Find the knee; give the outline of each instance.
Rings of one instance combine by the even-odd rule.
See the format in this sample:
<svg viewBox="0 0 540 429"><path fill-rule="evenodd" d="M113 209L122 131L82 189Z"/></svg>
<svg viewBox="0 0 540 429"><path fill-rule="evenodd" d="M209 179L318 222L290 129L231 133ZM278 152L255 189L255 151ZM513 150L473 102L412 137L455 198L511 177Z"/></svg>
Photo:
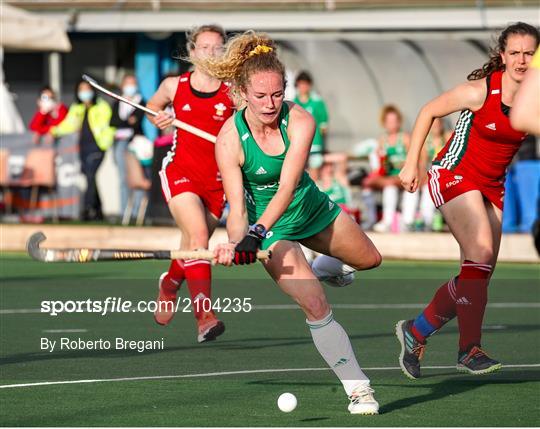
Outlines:
<svg viewBox="0 0 540 429"><path fill-rule="evenodd" d="M494 253L492 247L488 245L483 245L481 244L474 247L470 252L466 252L465 257L467 259L477 263L486 264L492 264L493 262Z"/></svg>
<svg viewBox="0 0 540 429"><path fill-rule="evenodd" d="M375 268L379 266L382 262L382 257L378 250L374 246L371 250L363 255L362 259L352 264L348 264L357 270L367 270Z"/></svg>
<svg viewBox="0 0 540 429"><path fill-rule="evenodd" d="M382 261L382 256L378 250L376 249L374 249L371 256L370 262L369 269L374 268L375 268L381 265Z"/></svg>
<svg viewBox="0 0 540 429"><path fill-rule="evenodd" d="M325 317L329 313L330 309L325 297L323 296L308 296L299 303L304 311L308 319L313 320L319 320Z"/></svg>
<svg viewBox="0 0 540 429"><path fill-rule="evenodd" d="M202 248L206 249L208 247L208 243L209 239L206 231L200 231L195 233L185 235L185 241L190 250L200 249Z"/></svg>

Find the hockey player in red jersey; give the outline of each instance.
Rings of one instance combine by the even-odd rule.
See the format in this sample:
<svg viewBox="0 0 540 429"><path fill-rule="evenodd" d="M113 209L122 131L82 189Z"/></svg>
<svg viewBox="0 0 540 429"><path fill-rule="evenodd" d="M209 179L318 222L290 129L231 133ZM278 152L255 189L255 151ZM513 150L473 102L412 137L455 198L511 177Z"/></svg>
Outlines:
<svg viewBox="0 0 540 429"><path fill-rule="evenodd" d="M454 132L445 146L436 157L428 174L430 194L435 204L442 213L461 250L461 268L459 274L440 287L425 310L413 320L401 320L396 326L396 334L401 344L400 365L406 376L417 379L420 375L420 360L423 355L427 338L440 329L450 320L457 316L459 332L459 347L457 369L474 374L484 374L500 369L501 364L487 355L481 348L481 328L487 300L487 289L497 258L500 243L505 171L525 137L524 133L515 130L510 126L509 113L513 100L539 42L539 29L525 23L520 22L509 26L503 31L488 63L468 76L469 81L439 96L425 105L417 118L406 163L400 173L401 183L408 192L415 192L421 178L418 166L421 150L434 118L461 111Z"/></svg>
<svg viewBox="0 0 540 429"><path fill-rule="evenodd" d="M181 249L188 250L205 249L222 213L224 202L224 192L214 154L214 144L186 131L177 129L174 136L173 146L163 161L160 176L163 193L172 215L182 232ZM228 94L228 86L204 73L195 66L194 71L185 73L178 77L166 78L148 103L149 107L160 112L157 117L148 117L161 130L171 125L174 117L163 110L172 103L175 116L179 120L216 136L224 123L233 114L233 104ZM187 282L198 327L198 342L213 340L224 332L224 326L211 309L211 266L208 260L172 260L168 271L162 274L159 281L158 305L154 316L157 323L165 326L172 320L178 291L185 278ZM207 25L192 30L188 35L188 50L190 58L221 55L226 35L221 26Z"/></svg>

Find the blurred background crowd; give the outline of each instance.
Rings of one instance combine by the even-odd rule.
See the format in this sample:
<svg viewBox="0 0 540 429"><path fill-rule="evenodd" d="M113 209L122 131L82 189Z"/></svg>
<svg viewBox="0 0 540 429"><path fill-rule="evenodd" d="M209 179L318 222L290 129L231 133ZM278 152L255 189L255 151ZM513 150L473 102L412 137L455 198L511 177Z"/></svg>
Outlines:
<svg viewBox="0 0 540 429"><path fill-rule="evenodd" d="M536 3L523 1L466 2L407 2L406 9L401 2L375 1L366 9L364 2L322 1L288 3L256 0L236 3L234 11L219 10L218 2L81 2L9 1L3 6L2 21L28 19L30 31L49 19L55 30L66 28L69 39L62 43L58 34L48 46L30 46L2 43L2 146L0 150L1 213L5 222L89 222L153 224L173 224L161 194L158 175L162 160L173 143L173 129L160 132L147 121L141 111L102 95L80 77L86 72L108 88L137 103L144 104L165 76L186 72L188 64L179 59L186 53L183 27L215 21L234 33L250 28L269 32L279 43L288 70L287 99L293 100L311 113L318 124L307 169L320 188L368 230L397 233L405 231L444 231L443 219L433 206L425 181L415 195L401 190L398 174L405 160L413 121L420 107L430 98L466 79L467 74L485 61L494 30L519 19L540 21ZM538 140L531 136L524 143L507 173L503 233L529 232L538 214L540 167ZM451 135L455 116L435 121L425 145L423 161L426 172L434 156ZM282 16L289 16L289 25L279 21ZM264 9L260 13L252 11L255 6ZM536 9L536 19L528 13ZM11 6L23 6L26 12Z"/></svg>

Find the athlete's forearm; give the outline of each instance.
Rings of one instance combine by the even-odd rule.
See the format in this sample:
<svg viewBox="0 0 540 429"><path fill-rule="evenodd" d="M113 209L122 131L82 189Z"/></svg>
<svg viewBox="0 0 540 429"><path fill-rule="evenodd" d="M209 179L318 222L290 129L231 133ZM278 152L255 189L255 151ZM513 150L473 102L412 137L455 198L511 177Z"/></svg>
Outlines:
<svg viewBox="0 0 540 429"><path fill-rule="evenodd" d="M237 214L231 212L228 217L226 226L229 242L236 243L240 242L247 233L248 229L248 224L247 217L239 213Z"/></svg>
<svg viewBox="0 0 540 429"><path fill-rule="evenodd" d="M146 108L147 107L152 110L157 112L163 109L160 106L150 102L147 102ZM156 126L156 118L155 116L148 113L145 113L146 118L155 126Z"/></svg>
<svg viewBox="0 0 540 429"><path fill-rule="evenodd" d="M269 231L272 227L279 219L284 213L287 209L292 201L294 196L294 191L288 190L290 189L279 188L275 195L273 197L260 218L258 219L257 223L262 224Z"/></svg>

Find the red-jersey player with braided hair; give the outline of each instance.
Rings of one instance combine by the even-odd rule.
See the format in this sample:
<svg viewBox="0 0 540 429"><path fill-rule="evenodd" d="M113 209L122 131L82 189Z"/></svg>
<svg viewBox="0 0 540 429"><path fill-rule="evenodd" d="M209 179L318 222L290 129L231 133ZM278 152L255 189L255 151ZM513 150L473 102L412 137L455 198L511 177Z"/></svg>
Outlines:
<svg viewBox="0 0 540 429"><path fill-rule="evenodd" d="M183 130L177 129L172 149L164 159L160 173L162 189L172 215L182 232L181 249L186 250L205 249L222 213L224 202L224 192L214 153L214 144ZM158 116L148 118L161 130L171 125L173 117L162 110L171 103L177 119L216 136L224 123L233 114L233 104L228 94L228 86L195 67L193 71L174 77L166 78L148 103L148 107L159 111ZM172 320L178 291L183 280L187 281L198 326L198 342L213 340L224 332L224 324L218 320L211 308L211 266L208 260L173 260L168 271L162 274L159 283L158 305L154 316L157 323L165 326ZM188 35L188 50L190 58L202 58L221 54L226 35L221 26L205 25L192 30Z"/></svg>
<svg viewBox="0 0 540 429"><path fill-rule="evenodd" d="M454 133L434 161L429 173L429 188L432 199L443 215L451 231L461 248L461 266L459 274L440 287L427 307L413 320L401 320L396 326L396 333L401 344L400 365L406 376L417 379L420 375L420 360L423 355L427 338L440 329L450 320L457 316L459 332L458 370L474 374L485 374L499 369L502 365L487 355L481 348L481 328L487 301L487 287L497 259L500 243L505 171L526 135L511 128L509 114L514 98L539 42L539 29L520 21L503 30L488 62L480 69L473 71L468 77L469 82L460 85L429 102L421 109L413 131L407 160L400 174L401 183L407 191L416 192L420 178L419 161L421 150L434 118L442 117L454 112L461 111Z"/></svg>

